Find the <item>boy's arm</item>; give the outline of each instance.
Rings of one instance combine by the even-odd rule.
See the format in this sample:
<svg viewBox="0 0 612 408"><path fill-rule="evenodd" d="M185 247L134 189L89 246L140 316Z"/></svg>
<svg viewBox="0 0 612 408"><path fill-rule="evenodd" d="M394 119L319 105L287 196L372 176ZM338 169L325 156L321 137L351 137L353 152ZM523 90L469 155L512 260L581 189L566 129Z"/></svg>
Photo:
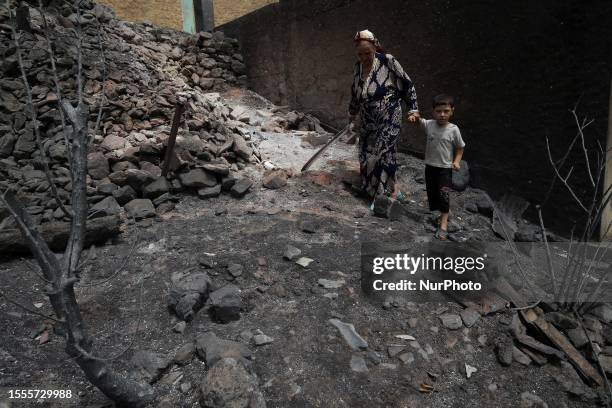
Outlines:
<svg viewBox="0 0 612 408"><path fill-rule="evenodd" d="M464 148L456 148L454 154L454 158L452 164L452 169L455 170L459 170L460 168L460 164L464 150Z"/></svg>
<svg viewBox="0 0 612 408"><path fill-rule="evenodd" d="M452 164L452 170L460 170L460 162L462 158L464 151L465 143L462 138L460 132L458 128L456 128L455 135L454 143L455 147L454 154L454 158Z"/></svg>

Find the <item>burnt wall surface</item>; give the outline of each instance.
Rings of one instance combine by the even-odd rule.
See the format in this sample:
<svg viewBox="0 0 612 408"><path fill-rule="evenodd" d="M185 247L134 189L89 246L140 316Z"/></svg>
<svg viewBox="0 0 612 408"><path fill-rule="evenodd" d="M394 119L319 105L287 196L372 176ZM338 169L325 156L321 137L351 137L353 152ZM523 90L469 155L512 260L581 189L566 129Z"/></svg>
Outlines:
<svg viewBox="0 0 612 408"><path fill-rule="evenodd" d="M278 103L313 112L322 119L338 125L345 123L354 55L352 37L357 30L368 28L378 36L386 50L397 58L415 83L421 111L429 118L431 97L442 92L454 95L457 99L455 119L467 143L465 157L471 164L474 184L485 188L496 195L506 192L514 192L534 202L540 202L550 184L552 173L546 153L545 136L550 137L554 156L559 157L577 132L570 110L579 99L578 114L595 119L587 133L593 143L596 137L605 144L610 93L612 34L612 2L601 0L575 2L559 0L497 2L492 0L453 2L445 0L412 1L402 0L317 0L311 1L283 0L218 28L240 39L242 51L247 65L250 88ZM557 184L547 205L549 223L570 226L577 213L569 195ZM423 151L424 138L419 132L405 122L401 148L412 151ZM573 174L574 180L587 179L583 167L577 164ZM570 159L580 160L579 154Z"/></svg>

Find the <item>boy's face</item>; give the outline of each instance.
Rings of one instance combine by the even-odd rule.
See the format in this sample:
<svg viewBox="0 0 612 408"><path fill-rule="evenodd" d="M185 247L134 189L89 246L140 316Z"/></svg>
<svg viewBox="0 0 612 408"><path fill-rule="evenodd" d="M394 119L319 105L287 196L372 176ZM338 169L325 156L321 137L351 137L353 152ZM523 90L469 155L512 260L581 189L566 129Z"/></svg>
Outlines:
<svg viewBox="0 0 612 408"><path fill-rule="evenodd" d="M446 125L449 121L453 114L454 108L449 105L437 105L433 110L433 117L439 125Z"/></svg>

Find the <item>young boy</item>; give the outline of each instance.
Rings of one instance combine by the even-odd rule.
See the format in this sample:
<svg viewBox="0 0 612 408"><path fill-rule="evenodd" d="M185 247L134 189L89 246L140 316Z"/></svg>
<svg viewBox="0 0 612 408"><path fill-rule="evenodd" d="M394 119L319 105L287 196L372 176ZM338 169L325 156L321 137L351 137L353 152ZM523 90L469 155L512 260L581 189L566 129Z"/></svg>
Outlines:
<svg viewBox="0 0 612 408"><path fill-rule="evenodd" d="M437 219L438 228L435 237L441 240L447 239L448 220L450 207L450 199L449 194L452 184L452 171L460 170L460 163L465 145L457 126L449 122L454 112L454 100L451 96L442 94L433 97L433 120L419 119L420 126L424 129L427 137L425 157L425 177L427 194L430 211L440 211L440 215Z"/></svg>

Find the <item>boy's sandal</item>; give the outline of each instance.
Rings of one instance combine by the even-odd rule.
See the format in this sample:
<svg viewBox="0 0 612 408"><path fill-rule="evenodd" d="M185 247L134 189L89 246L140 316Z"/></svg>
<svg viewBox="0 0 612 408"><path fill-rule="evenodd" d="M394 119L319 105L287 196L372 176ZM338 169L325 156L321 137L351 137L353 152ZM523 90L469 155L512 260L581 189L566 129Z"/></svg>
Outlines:
<svg viewBox="0 0 612 408"><path fill-rule="evenodd" d="M439 226L435 234L434 235L435 238L441 240L447 240L448 238L448 231L441 228Z"/></svg>

